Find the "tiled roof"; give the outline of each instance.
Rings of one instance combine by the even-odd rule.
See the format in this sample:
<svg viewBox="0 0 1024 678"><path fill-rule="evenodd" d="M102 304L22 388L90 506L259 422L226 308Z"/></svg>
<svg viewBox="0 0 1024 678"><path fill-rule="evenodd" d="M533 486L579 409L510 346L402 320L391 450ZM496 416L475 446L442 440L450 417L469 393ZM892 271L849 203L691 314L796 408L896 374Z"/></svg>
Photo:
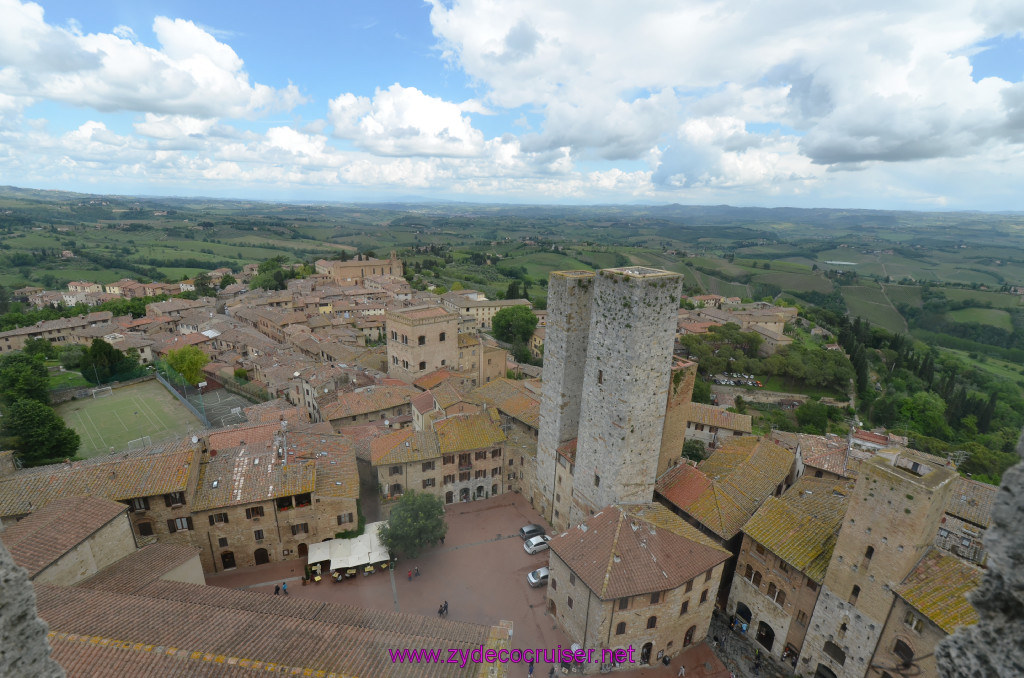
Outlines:
<svg viewBox="0 0 1024 678"><path fill-rule="evenodd" d="M432 459L441 455L438 445L436 435L431 431L416 431L410 428L406 428L376 439L371 442L371 459L374 466L383 466Z"/></svg>
<svg viewBox="0 0 1024 678"><path fill-rule="evenodd" d="M487 675L480 664L395 664L389 659L388 648L457 648L462 649L510 647L508 633L498 628L396 612L370 610L323 602L311 618L306 604L296 616L294 602L263 593L236 591L227 599L211 587L160 581L160 586L130 594L48 586L37 586L38 613L60 639L59 658L74 662L80 672L71 675L112 675L111 661L121 677L246 675L221 666L263 669L261 673L334 677L362 676L375 678L448 676L466 678ZM87 652L72 643L116 648L105 654ZM243 600L257 601L277 608L254 612ZM152 660L160 655L172 657L178 663Z"/></svg>
<svg viewBox="0 0 1024 678"><path fill-rule="evenodd" d="M977 613L965 596L980 585L982 577L981 570L937 549L931 549L895 590L904 600L926 616L949 635L958 627L976 624L980 620Z"/></svg>
<svg viewBox="0 0 1024 678"><path fill-rule="evenodd" d="M158 495L185 490L190 467L194 460L190 442L186 439L161 448L144 450L137 452L108 455L70 464L58 464L19 471L0 479L0 516L21 515L42 507L60 497L93 496L116 500Z"/></svg>
<svg viewBox="0 0 1024 678"><path fill-rule="evenodd" d="M208 457L200 467L198 483L192 505L192 511L202 511L215 508L265 501L272 498L312 492L315 485L315 463L313 459L293 461L294 457L289 456L289 463L282 463L269 440L238 447L218 450L217 455Z"/></svg>
<svg viewBox="0 0 1024 678"><path fill-rule="evenodd" d="M322 417L328 421L377 412L407 404L411 398L419 394L419 390L411 386L404 384L400 385L384 385L368 387L360 391L339 393L337 401L321 407Z"/></svg>
<svg viewBox="0 0 1024 678"><path fill-rule="evenodd" d="M208 445L210 450L224 450L241 446L245 444L254 444L271 440L281 430L279 422L238 426L212 432L208 435Z"/></svg>
<svg viewBox="0 0 1024 678"><path fill-rule="evenodd" d="M424 375L414 380L413 384L422 389L428 390L433 388L439 384L455 375L447 369L438 369Z"/></svg>
<svg viewBox="0 0 1024 678"><path fill-rule="evenodd" d="M655 503L632 506L609 506L580 525L552 539L549 547L602 601L676 588L729 558L729 552L719 547L665 507Z"/></svg>
<svg viewBox="0 0 1024 678"><path fill-rule="evenodd" d="M279 398L248 407L243 410L248 420L254 424L263 423L278 422L283 418L291 424L301 420L301 410L283 399Z"/></svg>
<svg viewBox="0 0 1024 678"><path fill-rule="evenodd" d="M557 447L556 452L571 464L575 464L576 455L578 444L578 438L574 438L562 443Z"/></svg>
<svg viewBox="0 0 1024 678"><path fill-rule="evenodd" d="M462 393L448 380L439 384L431 390L435 401L441 409L446 409L459 402L476 403L478 398L471 396L467 396Z"/></svg>
<svg viewBox="0 0 1024 678"><path fill-rule="evenodd" d="M392 311L402 317L413 320L444 317L454 315L440 306L435 307L421 308L404 309Z"/></svg>
<svg viewBox="0 0 1024 678"><path fill-rule="evenodd" d="M9 527L0 533L0 539L7 548L16 564L26 569L32 578L128 509L127 505L96 497L69 497L55 500Z"/></svg>
<svg viewBox="0 0 1024 678"><path fill-rule="evenodd" d="M421 414L434 409L434 398L430 391L428 390L412 398L410 402L414 409Z"/></svg>
<svg viewBox="0 0 1024 678"><path fill-rule="evenodd" d="M793 453L765 439L745 436L730 438L708 458L699 463L696 469L687 464L682 464L666 472L657 482L656 488L660 494L726 541L737 534L758 508L786 478L794 460Z"/></svg>
<svg viewBox="0 0 1024 678"><path fill-rule="evenodd" d="M799 571L820 584L823 580L848 503L848 496L852 489L852 481L836 481L804 476L780 498L769 497L742 529L745 533Z"/></svg>
<svg viewBox="0 0 1024 678"><path fill-rule="evenodd" d="M311 432L289 432L286 438L288 459L315 457L315 492L318 497L339 497L355 499L359 497L359 481L353 440L347 436L331 434L319 434Z"/></svg>
<svg viewBox="0 0 1024 678"><path fill-rule="evenodd" d="M981 527L988 527L990 523L992 507L998 492L998 487L963 477L956 477L945 507L945 512Z"/></svg>
<svg viewBox="0 0 1024 678"><path fill-rule="evenodd" d="M687 421L709 426L747 433L752 431L750 415L738 414L710 405L691 402L687 408L686 415Z"/></svg>
<svg viewBox="0 0 1024 678"><path fill-rule="evenodd" d="M505 441L506 437L492 417L485 413L452 416L436 422L434 426L437 435L439 447L442 453L452 453L468 451L499 444Z"/></svg>
<svg viewBox="0 0 1024 678"><path fill-rule="evenodd" d="M482 400L495 407L505 414L522 422L535 429L539 429L539 418L540 400L538 395L528 389L524 381L501 378L487 383L475 389L473 393Z"/></svg>
<svg viewBox="0 0 1024 678"><path fill-rule="evenodd" d="M191 545L165 544L158 543L146 546L123 558L76 585L81 588L120 593L132 593L159 579L170 571L194 558L200 553L200 549Z"/></svg>

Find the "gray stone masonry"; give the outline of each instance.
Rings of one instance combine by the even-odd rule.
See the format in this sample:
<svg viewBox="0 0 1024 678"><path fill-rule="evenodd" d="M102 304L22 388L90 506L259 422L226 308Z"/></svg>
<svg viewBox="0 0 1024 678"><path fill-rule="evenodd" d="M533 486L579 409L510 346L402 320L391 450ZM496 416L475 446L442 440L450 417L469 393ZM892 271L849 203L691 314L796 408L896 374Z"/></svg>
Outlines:
<svg viewBox="0 0 1024 678"><path fill-rule="evenodd" d="M63 677L65 673L50 656L51 650L46 637L48 630L47 625L37 615L34 589L24 569L17 566L4 546L0 542L0 676L31 676L35 678Z"/></svg>
<svg viewBox="0 0 1024 678"><path fill-rule="evenodd" d="M534 499L535 507L551 523L555 489L555 469L557 461L557 449L560 444L577 436L579 423L583 377L590 327L590 316L595 274L589 271L560 271L549 274L548 302L543 379L537 451L536 474L538 493Z"/></svg>
<svg viewBox="0 0 1024 678"><path fill-rule="evenodd" d="M678 303L681 292L682 275L667 271L638 267L600 270L596 277L584 374L576 464L573 485L573 523L584 522L591 512L613 503L644 503L652 500L661 446L666 404L669 390Z"/></svg>

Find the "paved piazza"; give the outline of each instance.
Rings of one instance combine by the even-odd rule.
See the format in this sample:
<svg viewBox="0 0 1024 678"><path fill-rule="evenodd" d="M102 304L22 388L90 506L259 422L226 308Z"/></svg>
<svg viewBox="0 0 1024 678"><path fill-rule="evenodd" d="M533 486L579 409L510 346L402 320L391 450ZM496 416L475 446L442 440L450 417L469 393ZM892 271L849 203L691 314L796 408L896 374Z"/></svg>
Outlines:
<svg viewBox="0 0 1024 678"><path fill-rule="evenodd" d="M546 524L521 495L509 494L485 500L447 506L448 532L444 544L429 548L416 559L399 559L396 571L356 577L337 584L325 578L320 584L300 585L305 563L298 559L206 576L208 585L263 591L273 595L274 586L287 581L289 595L377 609L436 615L440 603L449 601L449 618L488 625L504 620L513 621L513 648L565 648L571 644L545 611L545 588L530 589L525 574L547 564L547 554L526 555L517 529L528 523ZM683 656L687 678L727 678L729 673L704 644L698 644ZM675 658L670 669L660 665L611 675L627 677L677 676L680 657ZM509 676L527 676L526 665L510 665ZM534 678L547 678L550 666L537 663ZM408 581L407 572L418 565L421 575Z"/></svg>

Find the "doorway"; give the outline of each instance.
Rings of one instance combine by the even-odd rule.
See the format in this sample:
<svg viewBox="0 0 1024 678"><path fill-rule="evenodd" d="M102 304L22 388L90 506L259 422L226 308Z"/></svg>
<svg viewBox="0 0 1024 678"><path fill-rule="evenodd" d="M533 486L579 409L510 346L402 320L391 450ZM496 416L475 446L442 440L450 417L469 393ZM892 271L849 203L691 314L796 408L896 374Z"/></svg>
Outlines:
<svg viewBox="0 0 1024 678"><path fill-rule="evenodd" d="M269 554L266 548L261 548L254 551L254 556L255 564L258 565L265 564L269 563Z"/></svg>
<svg viewBox="0 0 1024 678"><path fill-rule="evenodd" d="M236 567L235 558L233 552L229 551L221 554L223 569L232 569Z"/></svg>
<svg viewBox="0 0 1024 678"><path fill-rule="evenodd" d="M653 648L653 644L649 642L645 644L642 648L640 658L640 664L649 664L651 655Z"/></svg>
<svg viewBox="0 0 1024 678"><path fill-rule="evenodd" d="M299 557L303 557L307 556L308 552L308 547L306 543L301 543L298 545L297 552Z"/></svg>

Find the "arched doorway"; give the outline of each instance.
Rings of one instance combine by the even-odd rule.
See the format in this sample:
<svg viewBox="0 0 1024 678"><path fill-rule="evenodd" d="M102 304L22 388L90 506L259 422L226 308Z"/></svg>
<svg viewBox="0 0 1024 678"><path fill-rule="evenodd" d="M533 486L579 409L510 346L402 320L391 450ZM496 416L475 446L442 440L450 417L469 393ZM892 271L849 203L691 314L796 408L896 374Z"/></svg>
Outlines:
<svg viewBox="0 0 1024 678"><path fill-rule="evenodd" d="M445 503L448 504L453 503L454 499L454 493L451 491L447 491L445 495Z"/></svg>
<svg viewBox="0 0 1024 678"><path fill-rule="evenodd" d="M402 494L403 490L401 483L392 483L389 488L391 496L396 496Z"/></svg>
<svg viewBox="0 0 1024 678"><path fill-rule="evenodd" d="M481 498L483 497L485 492L485 488L483 485L479 485L476 489L476 496L477 498Z"/></svg>
<svg viewBox="0 0 1024 678"><path fill-rule="evenodd" d="M741 602L737 602L735 615L745 623L749 624L752 618L752 613L748 606Z"/></svg>
<svg viewBox="0 0 1024 678"><path fill-rule="evenodd" d="M775 633L771 626L762 620L758 626L757 632L755 638L766 650L771 651L775 637Z"/></svg>
<svg viewBox="0 0 1024 678"><path fill-rule="evenodd" d="M470 492L469 488L461 488L459 496L461 501L468 501L470 498Z"/></svg>
<svg viewBox="0 0 1024 678"><path fill-rule="evenodd" d="M230 550L221 554L223 569L231 569L236 567L234 554Z"/></svg>
<svg viewBox="0 0 1024 678"><path fill-rule="evenodd" d="M498 495L498 486L497 484L493 484L491 490L491 495L494 496Z"/></svg>
<svg viewBox="0 0 1024 678"><path fill-rule="evenodd" d="M653 644L649 642L642 646L640 657L640 664L649 664L651 655L653 648Z"/></svg>
<svg viewBox="0 0 1024 678"><path fill-rule="evenodd" d="M308 553L308 547L306 543L301 543L298 545L297 552L299 557L305 557Z"/></svg>
<svg viewBox="0 0 1024 678"><path fill-rule="evenodd" d="M553 617L557 615L557 606L554 600L549 599L548 610Z"/></svg>
<svg viewBox="0 0 1024 678"><path fill-rule="evenodd" d="M813 678L837 678L836 674L829 668L824 665L819 663L816 671Z"/></svg>
<svg viewBox="0 0 1024 678"><path fill-rule="evenodd" d="M696 629L695 625L689 628L686 632L684 639L683 646L687 647L693 643L695 633Z"/></svg>
<svg viewBox="0 0 1024 678"><path fill-rule="evenodd" d="M261 548L254 551L254 556L255 564L258 565L265 564L269 563L269 554L266 548Z"/></svg>

